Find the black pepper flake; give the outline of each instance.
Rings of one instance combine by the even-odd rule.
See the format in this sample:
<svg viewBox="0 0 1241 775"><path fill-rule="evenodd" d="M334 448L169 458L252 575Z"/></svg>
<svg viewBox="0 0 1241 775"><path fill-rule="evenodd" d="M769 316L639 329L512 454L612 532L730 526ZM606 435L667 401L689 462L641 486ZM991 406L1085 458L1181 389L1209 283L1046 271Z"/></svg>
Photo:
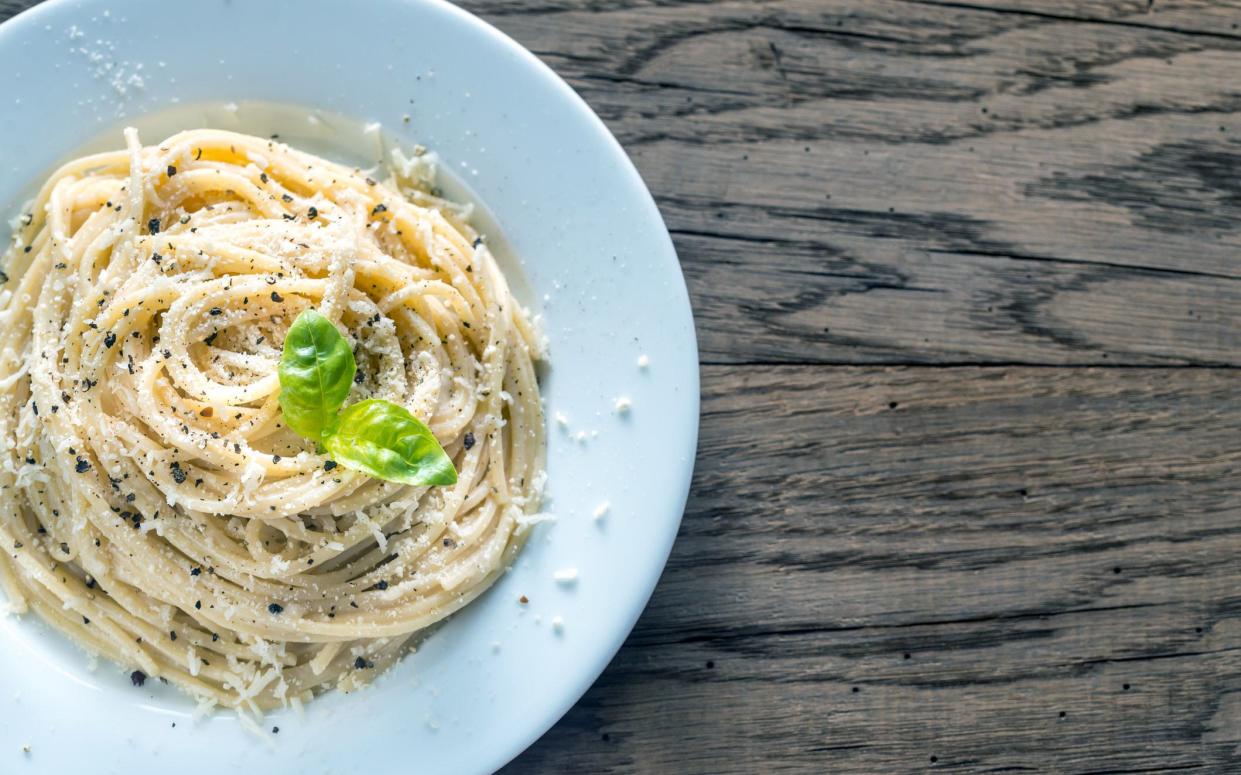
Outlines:
<svg viewBox="0 0 1241 775"><path fill-rule="evenodd" d="M381 580L375 584L375 588L382 591L388 589L389 583L385 580Z"/></svg>
<svg viewBox="0 0 1241 775"><path fill-rule="evenodd" d="M283 218L288 221L292 221L296 219L296 215L287 213L285 213L284 215L283 213Z"/></svg>
<svg viewBox="0 0 1241 775"><path fill-rule="evenodd" d="M212 633L212 642L218 642L219 638L218 634L214 633Z"/></svg>
<svg viewBox="0 0 1241 775"><path fill-rule="evenodd" d="M182 468L179 462L173 462L170 467L171 474L174 480L177 484L181 484L185 482L187 478L187 474Z"/></svg>
<svg viewBox="0 0 1241 775"><path fill-rule="evenodd" d="M370 661L359 655L355 660L354 665L355 669L366 669L373 668L373 662Z"/></svg>
<svg viewBox="0 0 1241 775"><path fill-rule="evenodd" d="M336 468L338 464L333 460L326 460L323 467L325 471L330 471Z"/></svg>
<svg viewBox="0 0 1241 775"><path fill-rule="evenodd" d="M82 617L84 625L89 625L90 623L90 619L84 616Z"/></svg>
<svg viewBox="0 0 1241 775"><path fill-rule="evenodd" d="M159 218L153 218L148 221L148 230L150 234L154 235L159 233L161 224Z"/></svg>
<svg viewBox="0 0 1241 775"><path fill-rule="evenodd" d="M76 460L75 471L80 474L85 473L91 469L91 463L80 456Z"/></svg>
<svg viewBox="0 0 1241 775"><path fill-rule="evenodd" d="M156 252L153 252L151 256L151 260L158 265L162 260L162 256Z"/></svg>
<svg viewBox="0 0 1241 775"><path fill-rule="evenodd" d="M293 201L293 197L287 193L282 195L281 197L284 202L289 203Z"/></svg>
<svg viewBox="0 0 1241 775"><path fill-rule="evenodd" d="M282 459L280 455L272 455L272 461L275 465L276 464L280 463Z"/></svg>
<svg viewBox="0 0 1241 775"><path fill-rule="evenodd" d="M201 159L202 157L202 148L197 148L196 151L195 157L194 157L196 161Z"/></svg>
<svg viewBox="0 0 1241 775"><path fill-rule="evenodd" d="M387 211L388 209L385 204L381 203L374 207L371 214L376 215Z"/></svg>
<svg viewBox="0 0 1241 775"><path fill-rule="evenodd" d="M201 610L202 604L201 605L201 600L199 600L195 602L194 606L196 610Z"/></svg>
<svg viewBox="0 0 1241 775"><path fill-rule="evenodd" d="M170 631L170 639L175 642L177 639L177 634L174 629L173 631Z"/></svg>
<svg viewBox="0 0 1241 775"><path fill-rule="evenodd" d="M61 542L59 545L60 551L65 554L70 554L70 549L67 543Z"/></svg>
<svg viewBox="0 0 1241 775"><path fill-rule="evenodd" d="M170 177L177 175L177 168L172 165L168 165L167 170L167 176Z"/></svg>
<svg viewBox="0 0 1241 775"><path fill-rule="evenodd" d="M105 336L103 341L106 348L111 348L115 343L117 339L116 334L113 332L109 331Z"/></svg>
<svg viewBox="0 0 1241 775"><path fill-rule="evenodd" d="M132 685L136 687L142 687L146 681L147 677L145 673L138 670L136 670L131 673L130 678Z"/></svg>
<svg viewBox="0 0 1241 775"><path fill-rule="evenodd" d="M209 311L209 315L214 316L218 316L222 314L223 310L218 307L212 307Z"/></svg>
<svg viewBox="0 0 1241 775"><path fill-rule="evenodd" d="M317 208L310 206L307 214L309 219L313 219L317 218L318 214Z"/></svg>
<svg viewBox="0 0 1241 775"><path fill-rule="evenodd" d="M278 734L279 732L279 727L277 726L273 726L272 730L273 734Z"/></svg>
<svg viewBox="0 0 1241 775"><path fill-rule="evenodd" d="M278 303L283 301L283 297L280 296L277 292L273 291L270 295L271 300Z"/></svg>
<svg viewBox="0 0 1241 775"><path fill-rule="evenodd" d="M93 576L87 576L85 580L85 584L88 589L94 589L96 585L96 581Z"/></svg>
<svg viewBox="0 0 1241 775"><path fill-rule="evenodd" d="M369 177L368 176L365 180L368 186L373 186L377 185L376 181Z"/></svg>
<svg viewBox="0 0 1241 775"><path fill-rule="evenodd" d="M483 243L482 237L476 237L472 243L472 247L477 248Z"/></svg>
<svg viewBox="0 0 1241 775"><path fill-rule="evenodd" d="M284 610L283 606L277 603L273 602L268 605L268 610L271 614L276 615L281 614Z"/></svg>

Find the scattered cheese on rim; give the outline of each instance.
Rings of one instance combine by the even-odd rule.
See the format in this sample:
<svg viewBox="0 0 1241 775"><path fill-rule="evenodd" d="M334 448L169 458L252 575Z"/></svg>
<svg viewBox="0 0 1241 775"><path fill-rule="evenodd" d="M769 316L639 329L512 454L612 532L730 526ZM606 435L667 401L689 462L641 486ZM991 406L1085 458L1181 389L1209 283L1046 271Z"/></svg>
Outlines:
<svg viewBox="0 0 1241 775"><path fill-rule="evenodd" d="M650 361L649 357L645 354L641 354L637 360L637 366L641 369L645 369L649 367Z"/></svg>
<svg viewBox="0 0 1241 775"><path fill-rule="evenodd" d="M624 414L628 413L632 405L632 401L627 397L620 397L615 402L614 407L616 412L620 414Z"/></svg>
<svg viewBox="0 0 1241 775"><path fill-rule="evenodd" d="M558 425L562 427L567 427L568 423L568 418L561 412L557 411L555 414L555 420Z"/></svg>
<svg viewBox="0 0 1241 775"><path fill-rule="evenodd" d="M578 577L578 570L575 568L566 568L554 572L553 577L557 583L566 584L570 584L575 583Z"/></svg>
<svg viewBox="0 0 1241 775"><path fill-rule="evenodd" d="M554 630L558 633L562 632L564 624L561 616L558 615L552 618L551 624Z"/></svg>
<svg viewBox="0 0 1241 775"><path fill-rule="evenodd" d="M598 505L593 512L593 519L598 520L602 519L610 510L610 501L604 501Z"/></svg>

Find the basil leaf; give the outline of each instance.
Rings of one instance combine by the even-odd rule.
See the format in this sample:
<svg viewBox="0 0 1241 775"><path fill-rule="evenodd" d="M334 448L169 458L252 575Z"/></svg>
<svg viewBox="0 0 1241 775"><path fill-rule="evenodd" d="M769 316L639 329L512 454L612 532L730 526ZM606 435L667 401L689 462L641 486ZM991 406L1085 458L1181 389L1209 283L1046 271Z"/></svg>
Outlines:
<svg viewBox="0 0 1241 775"><path fill-rule="evenodd" d="M428 427L399 405L380 399L368 399L352 405L345 409L334 432L326 437L323 443L334 460L341 465L385 480L412 485L448 485L457 482L457 473L451 461Z"/></svg>
<svg viewBox="0 0 1241 775"><path fill-rule="evenodd" d="M335 423L337 412L349 394L357 367L350 346L331 321L313 310L307 310L298 315L286 335L279 367L280 394L279 401L286 425L304 437L320 440L330 433Z"/></svg>

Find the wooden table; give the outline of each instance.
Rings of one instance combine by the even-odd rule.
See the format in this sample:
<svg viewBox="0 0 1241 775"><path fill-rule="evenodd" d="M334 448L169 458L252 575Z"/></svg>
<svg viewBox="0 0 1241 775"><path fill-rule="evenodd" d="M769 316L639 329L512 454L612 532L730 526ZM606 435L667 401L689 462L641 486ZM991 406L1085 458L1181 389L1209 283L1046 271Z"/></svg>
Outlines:
<svg viewBox="0 0 1241 775"><path fill-rule="evenodd" d="M901 772L931 769L1103 773L1241 769L1241 285L1241 5L1181 0L1023 0L952 2L881 0L468 0L464 4L536 52L579 91L624 143L655 195L676 243L694 303L702 358L703 424L693 492L668 569L637 629L595 688L507 772ZM0 0L0 15L26 3Z"/></svg>

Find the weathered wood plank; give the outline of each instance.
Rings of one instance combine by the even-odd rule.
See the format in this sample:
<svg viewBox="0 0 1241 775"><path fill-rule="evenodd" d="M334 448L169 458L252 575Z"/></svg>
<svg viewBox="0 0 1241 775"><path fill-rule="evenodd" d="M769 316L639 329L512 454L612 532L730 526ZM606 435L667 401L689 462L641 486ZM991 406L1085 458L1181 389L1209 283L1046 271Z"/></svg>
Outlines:
<svg viewBox="0 0 1241 775"><path fill-rule="evenodd" d="M980 772L1016 767L1056 773L1226 766L1237 760L1241 726L1241 496L1235 488L1241 461L1241 417L1235 373L1215 370L1072 369L706 368L698 475L673 559L643 619L615 663L570 716L509 771L692 772L741 773L771 771L904 772L935 764Z"/></svg>
<svg viewBox="0 0 1241 775"><path fill-rule="evenodd" d="M862 238L832 236L830 243L796 239L739 240L709 232L681 232L677 240L694 304L703 362L879 362L932 363L1007 362L1078 364L1238 364L1241 354L1241 281L1209 275L1061 261L1035 261L957 252L950 248L901 248ZM922 226L911 222L893 242L915 241Z"/></svg>

